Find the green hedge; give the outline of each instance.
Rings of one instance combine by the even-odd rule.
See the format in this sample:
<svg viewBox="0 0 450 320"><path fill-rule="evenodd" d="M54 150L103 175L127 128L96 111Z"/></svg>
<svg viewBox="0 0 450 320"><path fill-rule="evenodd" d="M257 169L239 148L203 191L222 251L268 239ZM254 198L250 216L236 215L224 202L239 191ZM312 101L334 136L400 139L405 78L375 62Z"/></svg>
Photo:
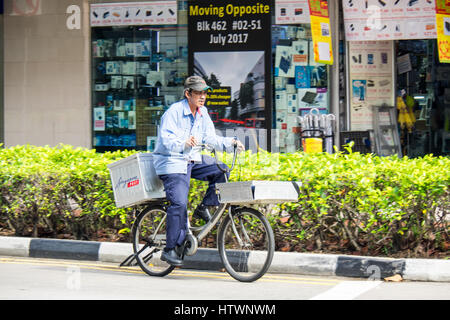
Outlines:
<svg viewBox="0 0 450 320"><path fill-rule="evenodd" d="M236 168L230 180L290 180L303 181L299 202L259 207L269 218L276 234L277 250L289 251L356 252L360 254L372 254L385 255L399 254L413 256L445 255L448 251L449 240L450 184L450 159L446 157L435 157L431 155L414 159L368 155L335 153L306 154L302 152L283 154L265 152L253 153L247 151L239 155ZM20 236L60 237L78 239L103 239L129 241L129 232L133 219L133 209L119 209L115 207L107 164L130 155L135 151L122 151L102 153L66 145L54 147L39 147L27 145L0 149L0 230ZM207 184L193 180L190 195L192 207L199 203ZM220 159L229 163L232 155L222 154Z"/></svg>

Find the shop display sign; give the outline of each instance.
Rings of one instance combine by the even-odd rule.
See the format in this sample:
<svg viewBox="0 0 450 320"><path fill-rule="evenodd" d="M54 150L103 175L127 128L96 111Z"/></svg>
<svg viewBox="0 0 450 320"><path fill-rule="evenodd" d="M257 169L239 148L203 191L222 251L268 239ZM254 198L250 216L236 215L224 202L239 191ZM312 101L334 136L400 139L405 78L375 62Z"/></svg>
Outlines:
<svg viewBox="0 0 450 320"><path fill-rule="evenodd" d="M437 37L435 13L435 0L425 0L427 1L414 0L342 0L343 6L346 41L376 40L387 40L428 39L432 39Z"/></svg>
<svg viewBox="0 0 450 320"><path fill-rule="evenodd" d="M308 0L275 0L275 14L276 24L289 24L310 23L310 16Z"/></svg>
<svg viewBox="0 0 450 320"><path fill-rule="evenodd" d="M356 131L363 131L373 129L373 106L380 106L385 104L390 106L394 106L394 93L393 74L392 70L393 64L393 41L354 41L349 43L349 56L350 60L349 64L350 74L350 108L351 130Z"/></svg>
<svg viewBox="0 0 450 320"><path fill-rule="evenodd" d="M217 129L235 128L237 126L245 128L265 128L267 124L265 121L271 117L265 107L270 104L271 92L270 74L271 70L271 0L234 0L228 1L202 0L193 0L188 2L189 73L202 76L213 89L209 96L208 110Z"/></svg>
<svg viewBox="0 0 450 320"><path fill-rule="evenodd" d="M438 45L439 59L441 63L450 63L450 0L436 0L436 13L437 37Z"/></svg>
<svg viewBox="0 0 450 320"><path fill-rule="evenodd" d="M94 108L94 131L104 131L105 129L105 107L98 107Z"/></svg>
<svg viewBox="0 0 450 320"><path fill-rule="evenodd" d="M137 25L158 25L177 24L177 1L154 1L152 2L136 2L114 3L107 3L91 4L90 19L91 25L92 27L101 26L114 26Z"/></svg>
<svg viewBox="0 0 450 320"><path fill-rule="evenodd" d="M333 64L332 43L331 30L330 26L330 22L328 10L328 0L309 0L310 15L311 25L311 29L313 44L314 58L315 62L327 64Z"/></svg>

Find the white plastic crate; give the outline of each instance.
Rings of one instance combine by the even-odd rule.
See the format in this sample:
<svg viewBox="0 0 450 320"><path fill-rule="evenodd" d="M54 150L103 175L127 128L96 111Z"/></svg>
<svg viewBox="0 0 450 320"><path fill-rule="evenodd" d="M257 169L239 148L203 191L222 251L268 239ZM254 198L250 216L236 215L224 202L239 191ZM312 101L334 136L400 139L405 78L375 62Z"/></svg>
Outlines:
<svg viewBox="0 0 450 320"><path fill-rule="evenodd" d="M107 166L110 173L116 206L119 208L133 206L154 199L165 198L165 194L163 184L157 175L153 165L152 153L137 153L133 155L110 164Z"/></svg>
<svg viewBox="0 0 450 320"><path fill-rule="evenodd" d="M216 183L216 187L220 203L241 204L250 204L257 203L261 204L268 203L293 202L298 201L300 182L288 181L258 181L255 180L251 181L232 182L224 183Z"/></svg>

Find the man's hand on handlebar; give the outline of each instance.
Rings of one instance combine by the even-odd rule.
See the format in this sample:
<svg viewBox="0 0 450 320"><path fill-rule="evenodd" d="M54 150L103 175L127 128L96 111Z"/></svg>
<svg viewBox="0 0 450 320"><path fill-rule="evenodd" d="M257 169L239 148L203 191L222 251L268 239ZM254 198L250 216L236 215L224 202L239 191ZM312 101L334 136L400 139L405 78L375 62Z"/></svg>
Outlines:
<svg viewBox="0 0 450 320"><path fill-rule="evenodd" d="M245 150L245 147L244 146L239 140L235 139L233 141L233 146L237 147L237 151L240 152Z"/></svg>
<svg viewBox="0 0 450 320"><path fill-rule="evenodd" d="M188 147L193 147L197 145L198 145L197 139L193 136L191 136L185 141L185 145Z"/></svg>

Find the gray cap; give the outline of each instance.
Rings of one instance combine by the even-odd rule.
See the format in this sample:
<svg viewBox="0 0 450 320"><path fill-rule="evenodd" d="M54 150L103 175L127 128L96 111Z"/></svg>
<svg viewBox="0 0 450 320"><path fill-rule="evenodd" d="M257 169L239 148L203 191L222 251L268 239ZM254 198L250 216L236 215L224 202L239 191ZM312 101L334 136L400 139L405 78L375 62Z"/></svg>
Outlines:
<svg viewBox="0 0 450 320"><path fill-rule="evenodd" d="M185 90L192 89L196 91L201 91L212 90L212 88L206 84L205 80L199 76L189 76L185 81L184 86Z"/></svg>

